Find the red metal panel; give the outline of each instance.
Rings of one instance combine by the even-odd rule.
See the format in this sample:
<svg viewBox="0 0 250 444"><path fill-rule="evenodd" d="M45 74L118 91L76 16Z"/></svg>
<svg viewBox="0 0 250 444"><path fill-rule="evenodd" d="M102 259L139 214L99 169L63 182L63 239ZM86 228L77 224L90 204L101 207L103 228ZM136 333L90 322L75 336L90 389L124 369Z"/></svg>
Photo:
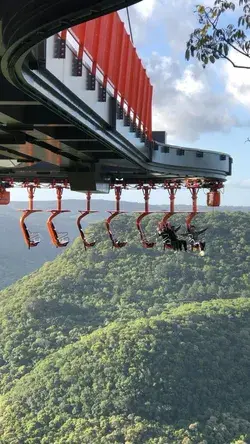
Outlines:
<svg viewBox="0 0 250 444"><path fill-rule="evenodd" d="M93 58L94 46L95 34L96 24L96 20L98 19L96 19L86 22L86 27L85 44L85 48L89 56L91 56L91 58Z"/></svg>
<svg viewBox="0 0 250 444"><path fill-rule="evenodd" d="M150 86L149 79L145 84L144 94L143 103L141 119L143 124L144 132L146 127L147 113L147 107L149 98L150 90Z"/></svg>
<svg viewBox="0 0 250 444"><path fill-rule="evenodd" d="M75 26L71 28L71 33L73 33L77 38L78 43L80 44L80 43L84 45L86 32L86 21L85 23L78 25Z"/></svg>
<svg viewBox="0 0 250 444"><path fill-rule="evenodd" d="M109 58L109 62L107 70L107 74L109 81L114 84L115 70L115 68L117 64L117 56L119 53L118 51L119 45L121 41L122 36L121 31L121 24L118 18L116 13L113 13L113 21L111 34L112 36L110 44Z"/></svg>
<svg viewBox="0 0 250 444"><path fill-rule="evenodd" d="M145 95L147 83L146 69L144 67L143 70L142 80L139 86L138 95L139 95L138 104L138 114L139 120L141 123L142 119L142 116L143 104L145 100Z"/></svg>
<svg viewBox="0 0 250 444"><path fill-rule="evenodd" d="M78 53L77 55L79 59L82 59L83 57L84 47L85 43L86 29L86 22L84 23L76 26L72 28L71 27L71 32L77 37L78 45L79 43Z"/></svg>
<svg viewBox="0 0 250 444"><path fill-rule="evenodd" d="M153 87L150 83L150 92L148 102L149 115L147 125L149 132L150 137L152 138L152 105L153 91Z"/></svg>
<svg viewBox="0 0 250 444"><path fill-rule="evenodd" d="M140 60L138 60L139 70L138 70L137 87L135 91L134 92L134 99L135 103L134 107L135 115L135 119L138 115L138 109L139 95L138 93L140 84L142 80L142 65Z"/></svg>
<svg viewBox="0 0 250 444"><path fill-rule="evenodd" d="M134 63L134 73L132 86L131 91L131 106L134 112L134 121L136 120L137 96L139 86L140 76L141 61L138 57L137 54Z"/></svg>
<svg viewBox="0 0 250 444"><path fill-rule="evenodd" d="M140 107L140 103L141 97L140 95L142 87L143 81L143 67L141 63L140 64L139 70L138 83L138 87L136 92L135 90L135 111L137 118L138 116L140 121L139 111Z"/></svg>
<svg viewBox="0 0 250 444"><path fill-rule="evenodd" d="M79 51L78 55L80 58L84 47L93 62L92 69L92 73L95 74L96 65L103 73L105 87L108 79L113 84L115 91L115 96L119 93L122 99L122 104L125 99L129 109L134 110L134 120L138 119L148 131L148 134L151 138L152 129L151 125L152 111L152 87L140 60L125 29L124 25L117 13L112 14L96 19L90 21L72 28L73 33L76 35L79 43Z"/></svg>
<svg viewBox="0 0 250 444"><path fill-rule="evenodd" d="M128 53L130 40L130 36L127 33L124 27L123 32L124 32L123 43L121 50L121 59L119 77L118 83L117 87L122 99L122 102L125 98L125 86L127 73L128 63Z"/></svg>
<svg viewBox="0 0 250 444"><path fill-rule="evenodd" d="M93 49L91 54L93 63L92 66L92 74L95 75L96 73L96 69L98 62L98 58L97 60L100 41L100 32L101 26L103 19L103 17L101 17L97 19L96 18L95 23L94 37L93 44Z"/></svg>
<svg viewBox="0 0 250 444"><path fill-rule="evenodd" d="M97 56L98 65L102 71L104 75L104 77L108 77L109 64L110 56L110 50L113 31L114 13L102 17L101 25L100 30L100 43Z"/></svg>
<svg viewBox="0 0 250 444"><path fill-rule="evenodd" d="M136 55L136 51L132 44L129 44L128 52L127 65L127 73L125 81L125 91L124 93L125 99L128 105L129 112L132 105L132 99L131 101L132 95L132 90L133 82L132 84L134 72L134 62Z"/></svg>
<svg viewBox="0 0 250 444"><path fill-rule="evenodd" d="M62 40L66 40L67 34L67 29L62 31L61 32L61 38Z"/></svg>
<svg viewBox="0 0 250 444"><path fill-rule="evenodd" d="M150 84L149 90L148 97L146 105L145 123L145 131L148 136L148 124L150 120L149 104L150 102L150 89L151 85Z"/></svg>
<svg viewBox="0 0 250 444"><path fill-rule="evenodd" d="M115 88L116 93L117 92L118 86L118 82L120 74L121 64L121 57L122 55L121 48L123 44L124 33L123 32L123 23L119 20L116 25L116 36L114 48L113 56L111 59L109 78L110 78Z"/></svg>
<svg viewBox="0 0 250 444"><path fill-rule="evenodd" d="M153 88L151 84L150 87L148 100L147 107L147 117L146 121L147 133L149 139L151 140L152 138L152 96Z"/></svg>
<svg viewBox="0 0 250 444"><path fill-rule="evenodd" d="M103 20L103 16L99 18L94 20L94 35L93 46L91 54L93 60L97 60L98 53L100 41L100 33L101 25Z"/></svg>
<svg viewBox="0 0 250 444"><path fill-rule="evenodd" d="M109 58L109 64L107 70L107 74L108 78L114 86L114 80L116 76L116 74L115 74L118 62L117 57L121 56L120 55L119 46L121 44L122 32L122 25L116 13L114 13L113 16L112 32L112 36L110 45Z"/></svg>

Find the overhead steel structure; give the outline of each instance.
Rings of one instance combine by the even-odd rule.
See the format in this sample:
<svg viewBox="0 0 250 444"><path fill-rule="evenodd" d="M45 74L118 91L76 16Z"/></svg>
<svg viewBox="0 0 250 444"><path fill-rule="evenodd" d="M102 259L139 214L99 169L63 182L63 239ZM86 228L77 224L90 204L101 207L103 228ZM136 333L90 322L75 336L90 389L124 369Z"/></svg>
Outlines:
<svg viewBox="0 0 250 444"><path fill-rule="evenodd" d="M0 56L1 60L0 85L0 179L4 185L11 177L12 183L38 181L48 183L67 180L74 191L108 192L112 182L121 178L128 183L152 180L163 183L165 179L195 177L204 178L208 181L224 181L231 172L232 158L226 154L173 146L165 143L165 132L152 132L152 87L142 64L118 15L115 11L133 4L135 0L85 0L31 1L9 0L0 5Z"/></svg>

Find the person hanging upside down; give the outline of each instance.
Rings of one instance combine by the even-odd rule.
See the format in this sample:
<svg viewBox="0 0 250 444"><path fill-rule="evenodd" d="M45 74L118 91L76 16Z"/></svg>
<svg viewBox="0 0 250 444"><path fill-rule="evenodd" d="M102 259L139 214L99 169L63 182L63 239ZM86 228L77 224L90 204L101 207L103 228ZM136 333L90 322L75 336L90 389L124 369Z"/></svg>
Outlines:
<svg viewBox="0 0 250 444"><path fill-rule="evenodd" d="M184 240L180 240L176 234L179 230L180 226L176 228L169 223L165 224L167 225L158 228L158 232L159 236L161 236L164 242L164 249L167 248L171 248L175 251L182 251L182 246L186 252L187 250L187 242Z"/></svg>
<svg viewBox="0 0 250 444"><path fill-rule="evenodd" d="M189 242L191 247L191 251L198 251L201 253L202 251L204 255L205 245L206 247L206 242L202 241L199 239L200 235L204 233L208 228L207 228L197 231L194 225L191 225L187 227L187 234L189 238Z"/></svg>

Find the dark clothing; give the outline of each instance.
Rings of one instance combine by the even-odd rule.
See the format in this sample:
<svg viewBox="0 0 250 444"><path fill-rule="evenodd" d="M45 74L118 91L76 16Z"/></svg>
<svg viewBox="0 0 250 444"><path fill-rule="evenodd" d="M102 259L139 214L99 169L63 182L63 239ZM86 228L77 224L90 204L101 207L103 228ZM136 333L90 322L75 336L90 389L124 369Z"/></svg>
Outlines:
<svg viewBox="0 0 250 444"><path fill-rule="evenodd" d="M199 236L205 232L208 228L203 229L198 231L195 230L195 228L188 227L187 231L189 232L187 233L193 241L198 242L199 240Z"/></svg>
<svg viewBox="0 0 250 444"><path fill-rule="evenodd" d="M191 245L191 249L192 251L196 250L203 251L205 250L205 247L206 243L201 241L196 241L196 242L191 240L190 245Z"/></svg>
<svg viewBox="0 0 250 444"><path fill-rule="evenodd" d="M182 251L182 247L186 252L187 250L187 242L183 240L179 240L176 234L176 233L180 228L180 226L175 229L168 225L169 226L164 227L164 229L158 231L159 235L160 236L161 236L164 242L164 248L169 246L171 248L176 251Z"/></svg>
<svg viewBox="0 0 250 444"><path fill-rule="evenodd" d="M183 240L178 240L180 249L181 252L182 250L182 246L184 249L184 251L187 251L187 241Z"/></svg>
<svg viewBox="0 0 250 444"><path fill-rule="evenodd" d="M194 226L192 226L187 228L187 233L184 235L188 236L190 245L191 245L191 249L192 251L197 250L204 251L206 243L203 241L202 241L199 239L200 235L204 233L208 228L207 228L197 231L196 230Z"/></svg>

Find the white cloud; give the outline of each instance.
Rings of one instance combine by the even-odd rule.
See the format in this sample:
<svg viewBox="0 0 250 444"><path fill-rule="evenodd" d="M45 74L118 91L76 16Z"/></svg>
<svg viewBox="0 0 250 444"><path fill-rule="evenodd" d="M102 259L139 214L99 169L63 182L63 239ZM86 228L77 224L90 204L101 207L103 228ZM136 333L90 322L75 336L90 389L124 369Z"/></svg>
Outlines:
<svg viewBox="0 0 250 444"><path fill-rule="evenodd" d="M250 187L250 179L245 179L241 181L237 181L229 180L227 182L227 186L240 189L249 189Z"/></svg>
<svg viewBox="0 0 250 444"><path fill-rule="evenodd" d="M224 64L224 71L226 82L226 89L234 98L238 102L244 105L250 110L250 69L234 68L229 62ZM242 66L246 66L250 67L250 59L232 51L228 54L235 64Z"/></svg>
<svg viewBox="0 0 250 444"><path fill-rule="evenodd" d="M153 40L155 31L161 31L161 42L156 42L164 45L169 45L176 51L183 52L186 43L187 37L192 31L196 23L196 19L193 13L197 2L193 0L144 0L130 7L129 7L133 36L137 46L144 40ZM125 9L118 12L124 22L128 32L127 13Z"/></svg>
<svg viewBox="0 0 250 444"><path fill-rule="evenodd" d="M201 93L204 91L204 85L201 80L197 79L194 78L194 74L192 71L192 67L190 67L185 70L181 79L177 79L175 83L176 92L177 91L179 91L183 94L190 97Z"/></svg>
<svg viewBox="0 0 250 444"><path fill-rule="evenodd" d="M232 126L238 126L241 124L232 112L233 100L229 96L222 91L213 93L213 88L216 72L212 73L195 64L189 64L184 69L178 61L174 61L171 57L160 56L158 53L153 53L146 63L148 73L154 88L153 129L166 130L169 136L171 141L184 139L188 141L195 141L203 132L229 131Z"/></svg>
<svg viewBox="0 0 250 444"><path fill-rule="evenodd" d="M134 26L140 25L140 31L139 35L144 34L143 26L147 27L148 34L152 40L154 36L154 29L160 29L162 34L162 41L158 43L170 45L174 49L181 52L184 48L186 43L187 37L194 28L196 21L195 15L193 13L197 2L193 0L145 0L135 5L130 8L130 12Z"/></svg>
<svg viewBox="0 0 250 444"><path fill-rule="evenodd" d="M156 0L144 0L144 1L137 3L134 7L135 9L142 18L144 20L145 20L149 19L152 15L155 7L156 7Z"/></svg>

